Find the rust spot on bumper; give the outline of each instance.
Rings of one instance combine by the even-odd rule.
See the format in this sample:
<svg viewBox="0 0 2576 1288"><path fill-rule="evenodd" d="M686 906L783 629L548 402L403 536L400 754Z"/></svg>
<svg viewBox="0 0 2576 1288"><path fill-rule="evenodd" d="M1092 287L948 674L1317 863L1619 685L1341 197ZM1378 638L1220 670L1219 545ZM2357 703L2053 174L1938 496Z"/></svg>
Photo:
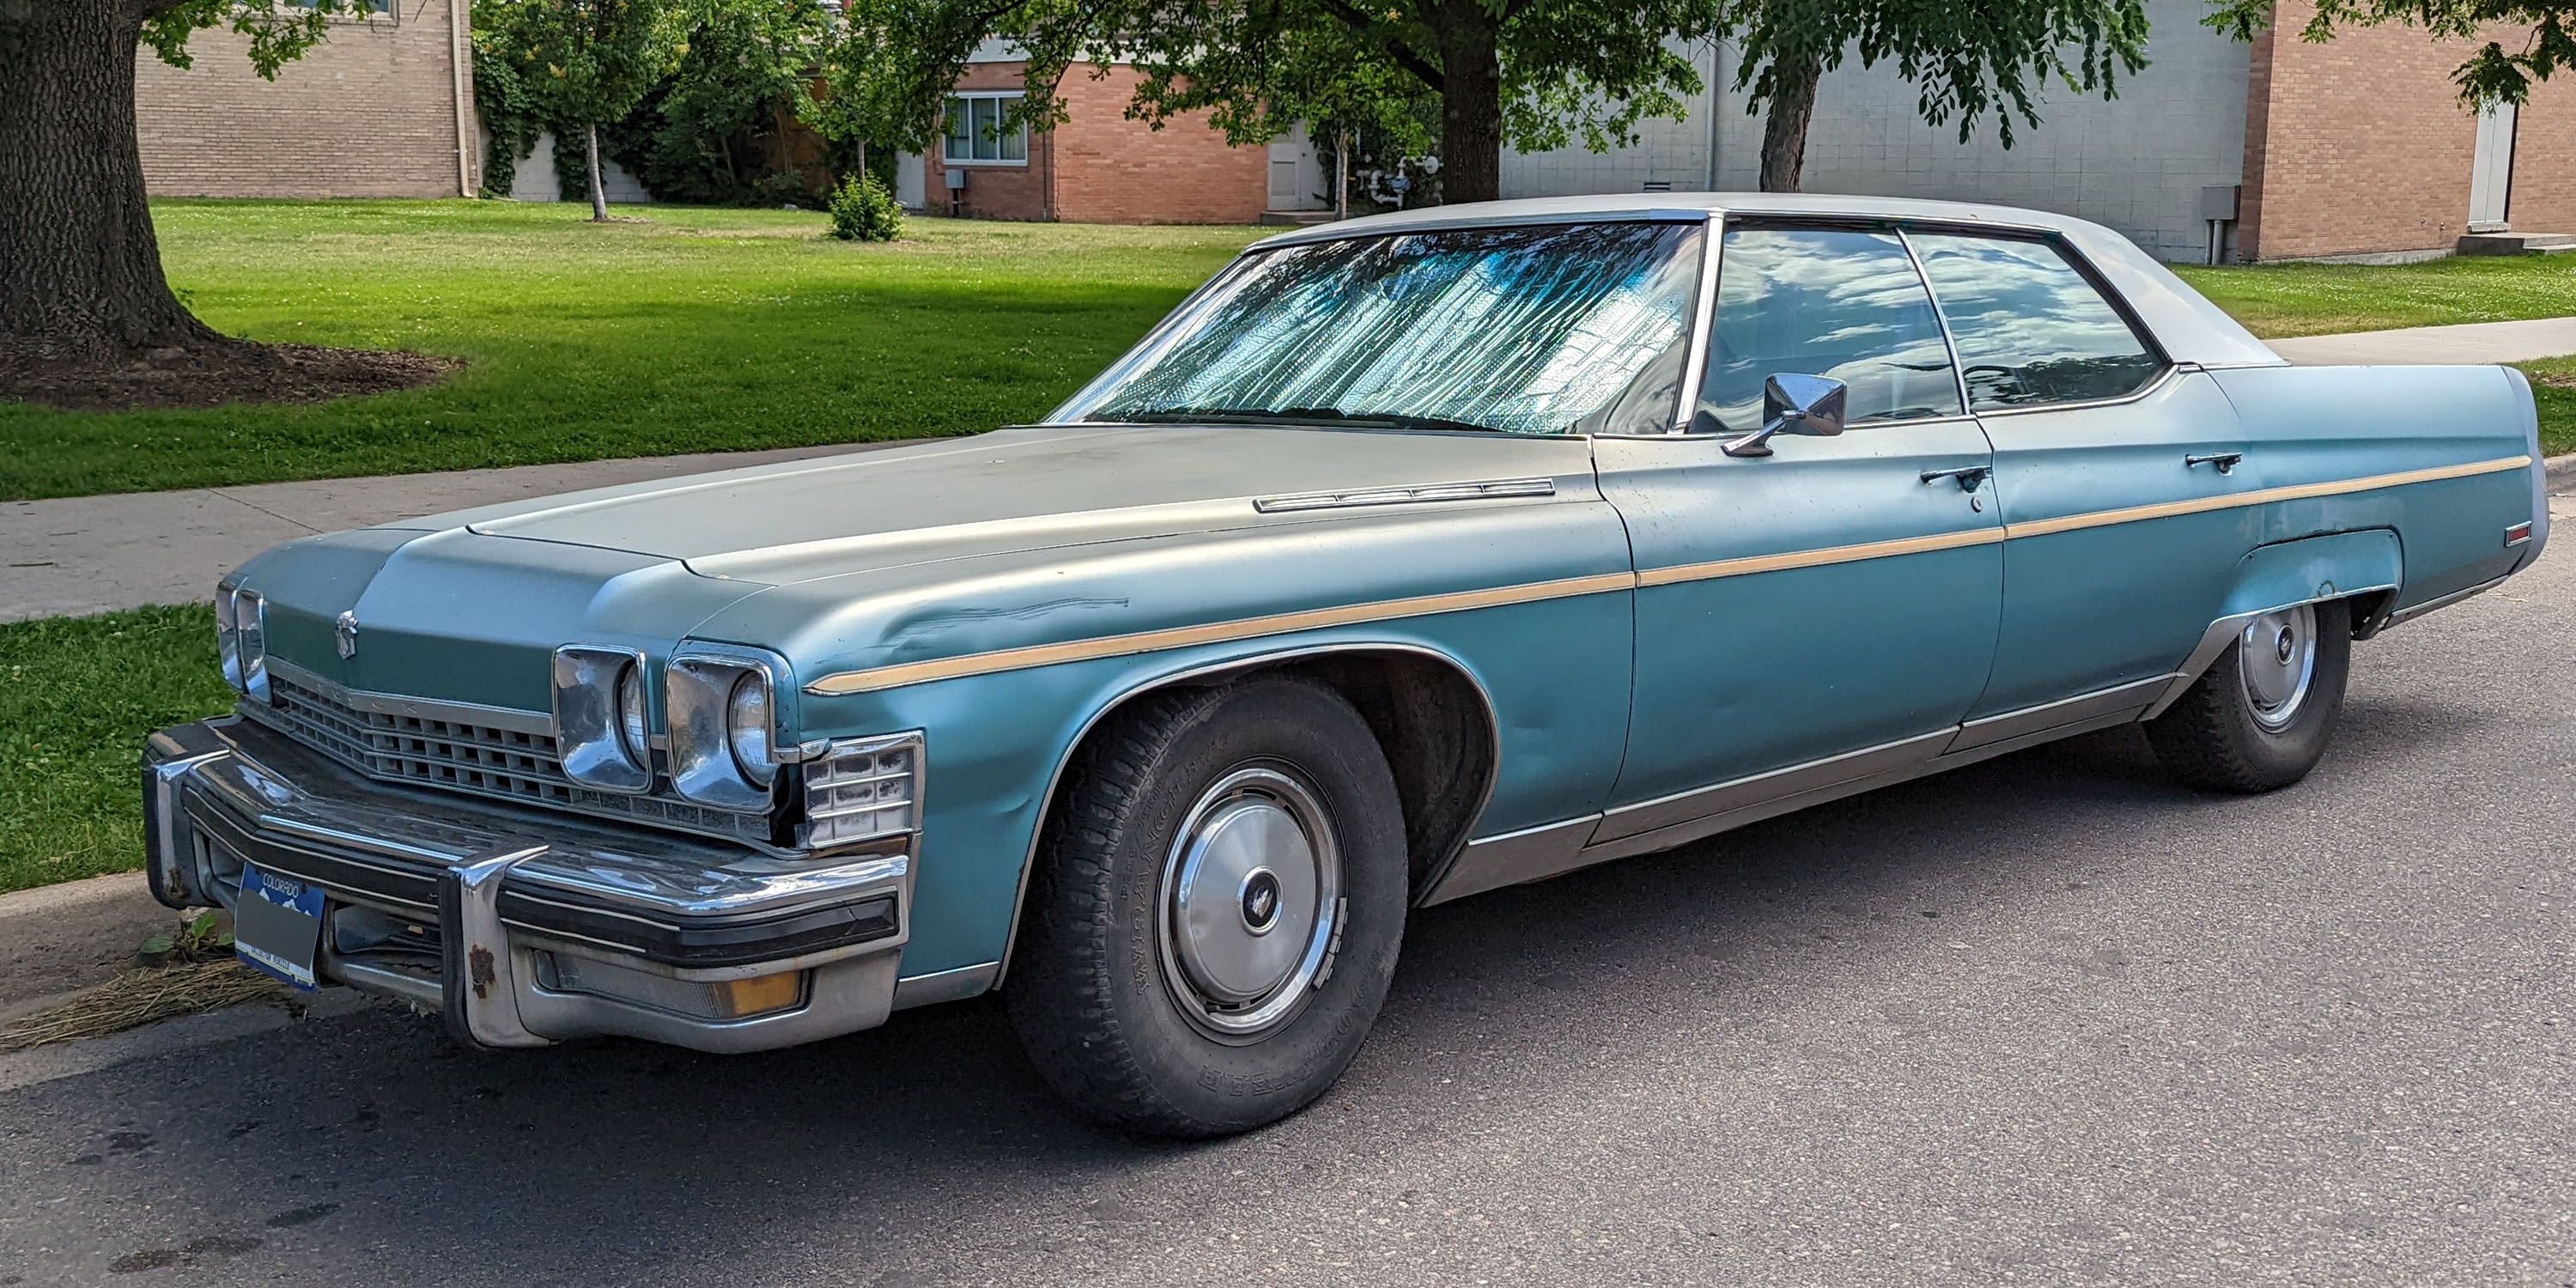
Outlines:
<svg viewBox="0 0 2576 1288"><path fill-rule="evenodd" d="M470 948L468 955L469 981L474 996L478 999L486 999L495 977L493 953L487 948L478 945Z"/></svg>

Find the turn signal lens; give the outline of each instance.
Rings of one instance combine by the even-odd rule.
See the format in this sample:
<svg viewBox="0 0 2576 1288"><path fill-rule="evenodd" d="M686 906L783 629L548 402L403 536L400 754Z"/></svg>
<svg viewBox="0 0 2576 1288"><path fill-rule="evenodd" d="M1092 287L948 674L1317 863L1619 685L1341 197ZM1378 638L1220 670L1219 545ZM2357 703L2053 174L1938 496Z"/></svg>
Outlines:
<svg viewBox="0 0 2576 1288"><path fill-rule="evenodd" d="M718 1010L728 1018L740 1018L785 1009L796 1004L800 997L801 972L791 971L759 977L724 982L712 986Z"/></svg>

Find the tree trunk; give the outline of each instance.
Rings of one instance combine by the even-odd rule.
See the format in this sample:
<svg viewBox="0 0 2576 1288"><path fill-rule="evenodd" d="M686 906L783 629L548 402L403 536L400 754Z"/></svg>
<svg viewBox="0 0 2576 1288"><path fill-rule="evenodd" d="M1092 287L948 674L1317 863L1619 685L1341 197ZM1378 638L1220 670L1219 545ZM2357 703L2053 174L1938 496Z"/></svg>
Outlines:
<svg viewBox="0 0 2576 1288"><path fill-rule="evenodd" d="M136 133L135 72L141 18L133 0L0 0L0 369L21 363L110 364L153 349L229 342L193 317L166 285L147 201Z"/></svg>
<svg viewBox="0 0 2576 1288"><path fill-rule="evenodd" d="M1769 102L1759 167L1759 187L1764 192L1795 193L1801 190L1805 145L1822 71L1821 60L1811 56L1794 63L1785 63L1780 67L1776 87Z"/></svg>
<svg viewBox="0 0 2576 1288"><path fill-rule="evenodd" d="M594 222L605 222L609 218L600 166L597 127L593 124L586 126L586 158L589 175L589 186Z"/></svg>
<svg viewBox="0 0 2576 1288"><path fill-rule="evenodd" d="M1502 83L1496 22L1477 0L1453 0L1436 11L1437 35L1442 59L1443 103L1442 153L1439 172L1442 204L1494 200L1498 198L1502 115Z"/></svg>

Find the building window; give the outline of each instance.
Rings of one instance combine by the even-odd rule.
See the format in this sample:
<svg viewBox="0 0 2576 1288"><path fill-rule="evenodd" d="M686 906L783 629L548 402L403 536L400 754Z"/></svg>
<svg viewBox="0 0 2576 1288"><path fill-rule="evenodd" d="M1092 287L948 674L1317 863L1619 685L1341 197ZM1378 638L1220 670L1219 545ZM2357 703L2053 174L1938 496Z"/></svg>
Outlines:
<svg viewBox="0 0 2576 1288"><path fill-rule="evenodd" d="M951 165L1025 165L1027 161L1028 131L1025 122L1003 130L1002 120L1022 94L1015 92L953 94L946 101L943 161Z"/></svg>

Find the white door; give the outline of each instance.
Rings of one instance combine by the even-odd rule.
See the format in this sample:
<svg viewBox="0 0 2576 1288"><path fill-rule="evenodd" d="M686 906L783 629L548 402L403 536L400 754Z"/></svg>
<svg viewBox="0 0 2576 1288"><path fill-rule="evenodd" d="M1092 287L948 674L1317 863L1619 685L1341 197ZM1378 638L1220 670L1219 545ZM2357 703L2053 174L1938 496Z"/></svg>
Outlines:
<svg viewBox="0 0 2576 1288"><path fill-rule="evenodd" d="M1316 149L1301 122L1281 139L1269 145L1267 208L1276 211L1309 210L1330 208L1323 195L1327 184Z"/></svg>
<svg viewBox="0 0 2576 1288"><path fill-rule="evenodd" d="M2518 111L2512 103L2501 103L2486 108L2479 117L2473 162L2468 230L2472 232L2502 231L2508 227L2507 209Z"/></svg>
<svg viewBox="0 0 2576 1288"><path fill-rule="evenodd" d="M926 206L924 157L920 154L899 152L897 156L895 196L899 204L908 209L921 210Z"/></svg>

